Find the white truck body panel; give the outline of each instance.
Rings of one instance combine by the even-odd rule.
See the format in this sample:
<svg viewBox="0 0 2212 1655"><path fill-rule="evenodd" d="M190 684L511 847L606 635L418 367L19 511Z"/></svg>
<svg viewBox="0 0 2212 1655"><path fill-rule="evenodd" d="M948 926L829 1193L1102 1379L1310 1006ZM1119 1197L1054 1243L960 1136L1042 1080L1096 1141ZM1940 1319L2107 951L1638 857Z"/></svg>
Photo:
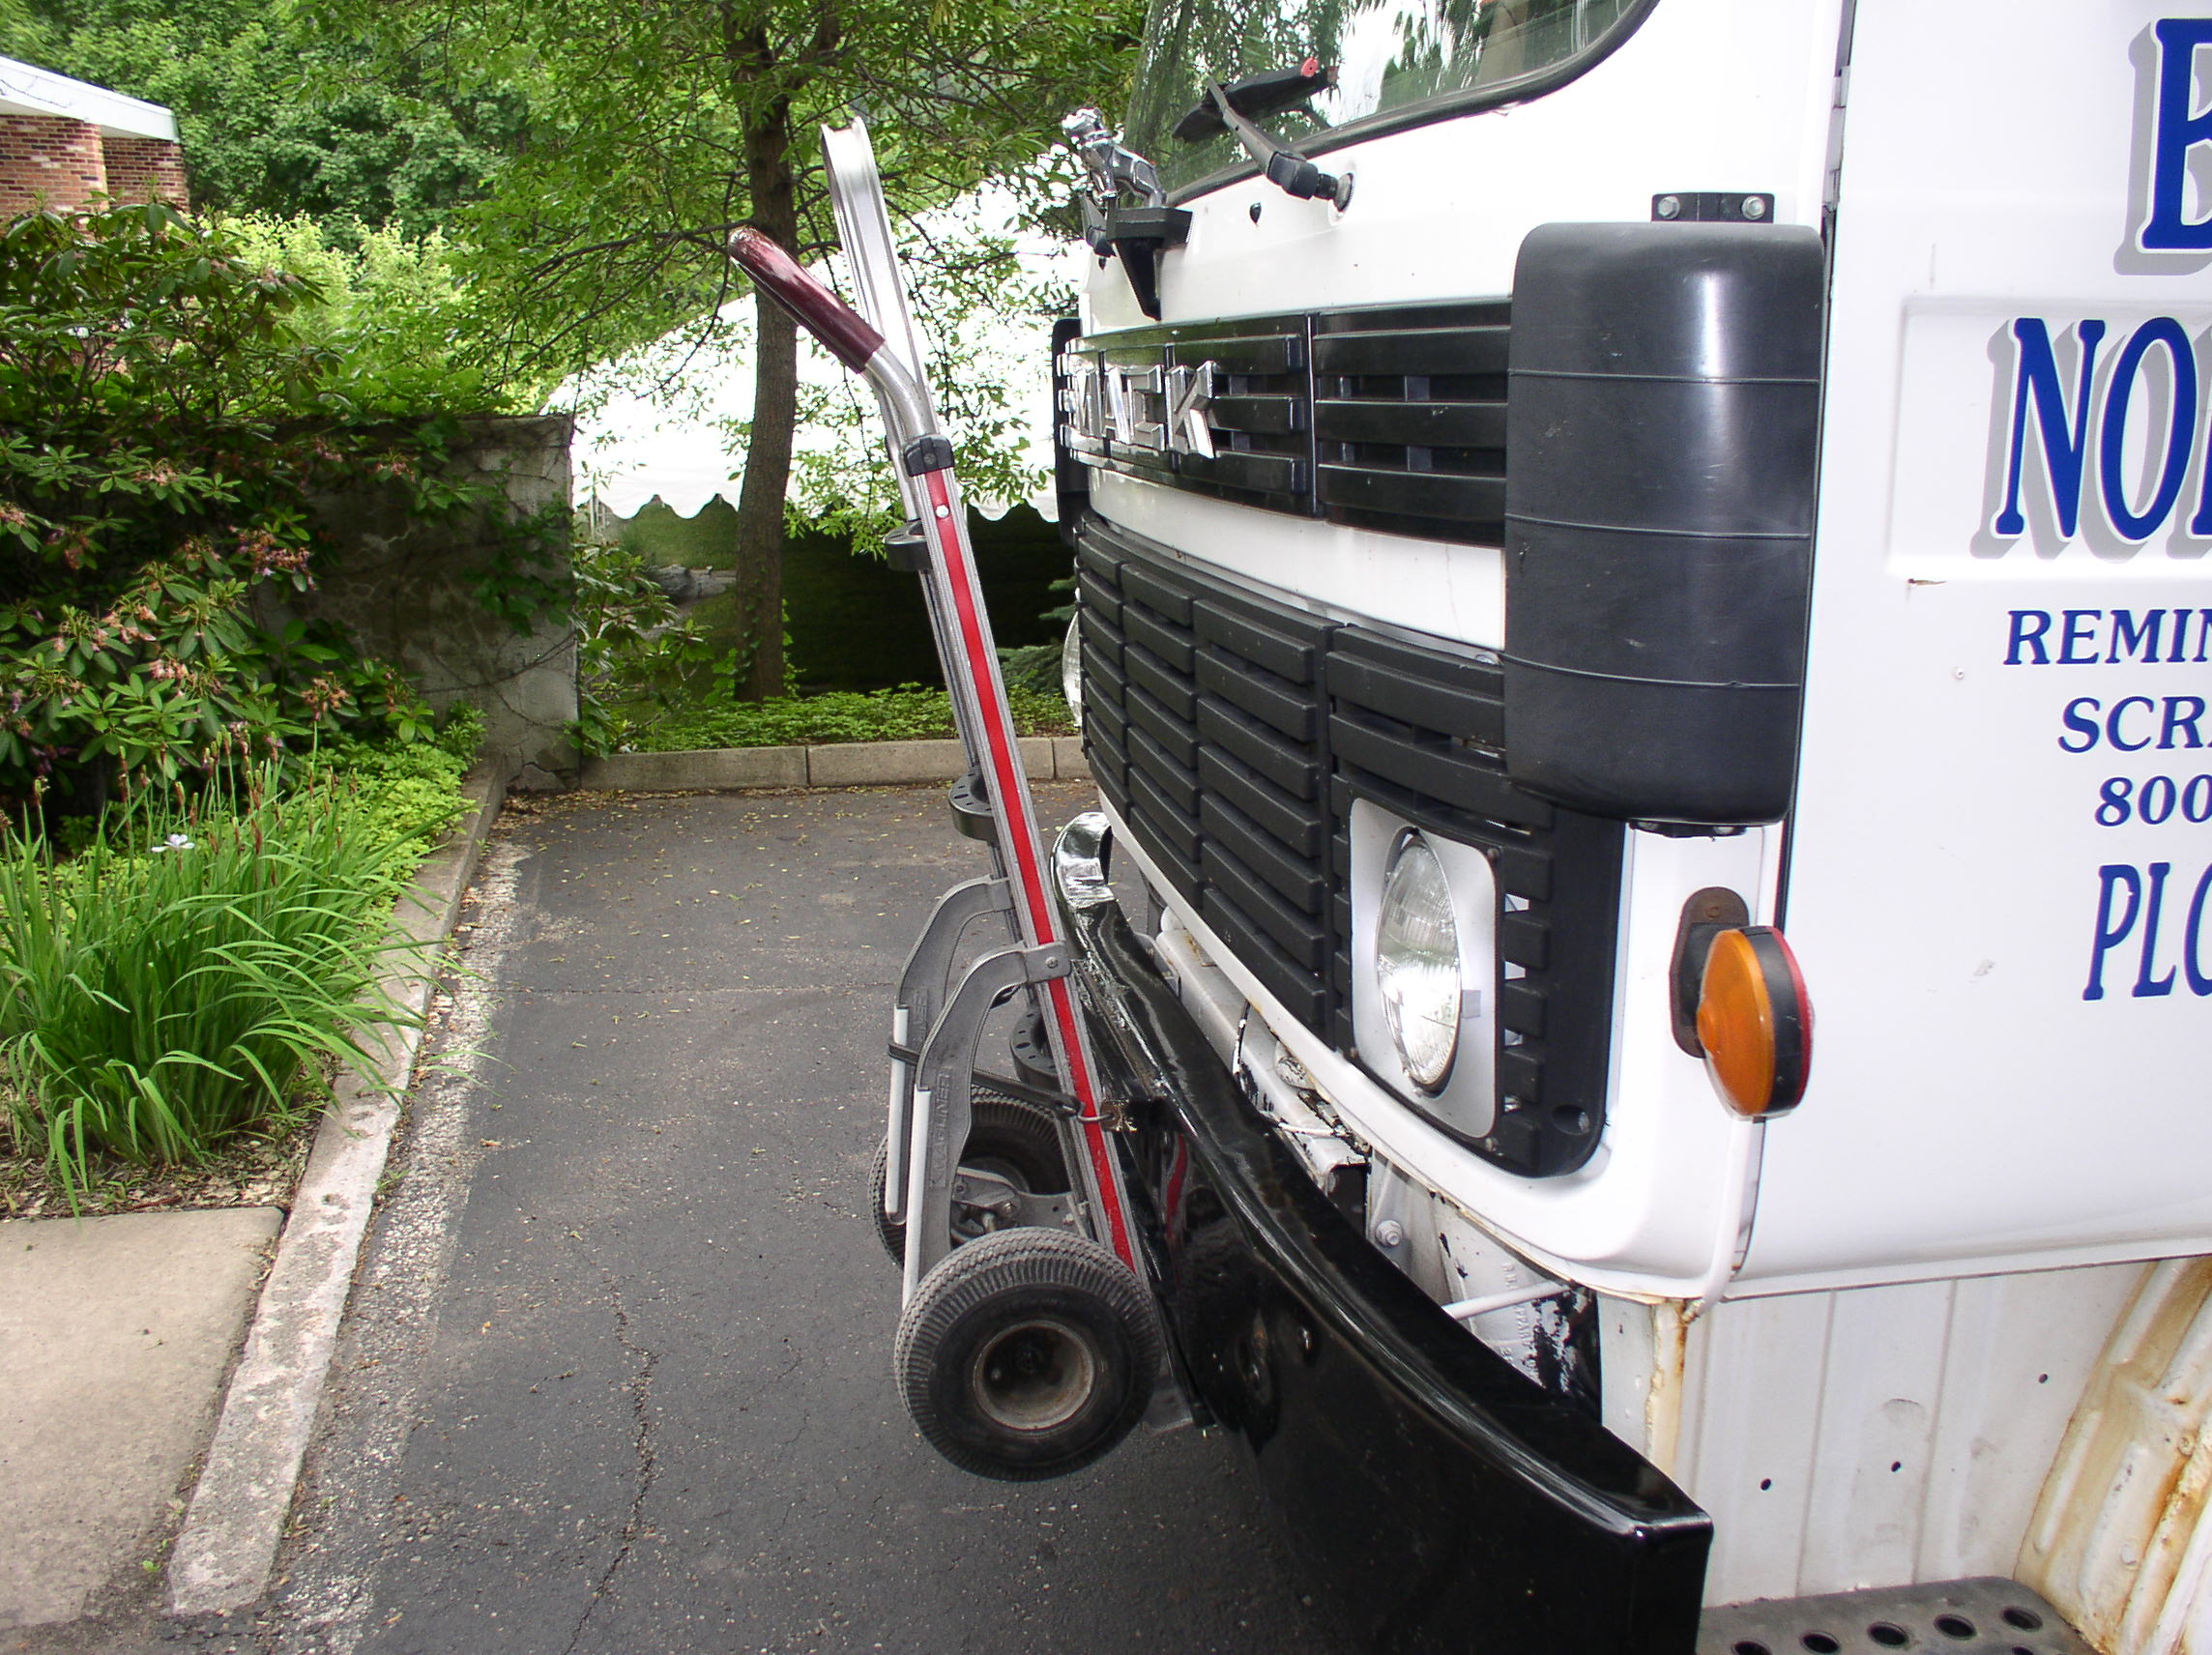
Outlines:
<svg viewBox="0 0 2212 1655"><path fill-rule="evenodd" d="M1665 0L1627 43L1582 77L1529 103L1403 131L1325 153L1357 182L1350 209L1295 200L1251 178L1194 198L1188 244L1162 263L1164 323L1508 294L1522 238L1547 221L1644 220L1663 191L1771 190L1777 219L1829 235L1830 299L1811 641L1797 794L1789 822L1722 838L1627 834L1605 1140L1586 1167L1558 1178L1522 1178L1454 1143L1275 1003L1190 905L1173 900L1185 996L1236 1063L1246 1004L1262 1013L1297 1073L1264 1085L1319 1094L1385 1177L1429 1193L1537 1265L1606 1294L1606 1421L1713 1513L1712 1604L2013 1572L2038 1502L2100 1497L2043 1490L2068 1422L2150 1260L2212 1252L2212 1123L2203 1066L2212 1022L2212 249L2166 248L2147 224L2212 220L2212 42L2177 67L2156 32L2171 2L2023 14L2018 5ZM1281 601L1406 635L1491 653L1507 647L1501 555L1493 547L1415 540L1235 506L1099 472L1091 503L1106 517ZM1726 885L1794 945L1819 1020L1810 1089L1796 1114L1761 1128L1732 1118L1670 1031L1669 965L1685 898ZM1146 325L1118 269L1100 263L1084 301L1088 332ZM1168 890L1131 835L1127 854Z"/></svg>
<svg viewBox="0 0 2212 1655"><path fill-rule="evenodd" d="M1799 1115L1768 1132L1759 1226L1736 1290L1769 1292L2153 1256L2212 1245L2212 1190L2196 1174L2212 1142L2212 1114L2190 1107L2205 1015L2186 977L2165 997L2134 997L2141 924L2107 952L2108 994L2081 1000L2104 864L2135 868L2146 921L2152 866L2164 861L2153 975L2173 966L2212 837L2186 813L2212 800L2184 720L2160 765L2060 751L2061 711L2075 696L2153 698L2121 714L2122 740L2156 740L2171 697L2204 690L2198 662L2003 665L2014 609L2051 613L2055 657L2069 610L2095 612L2100 656L2112 653L2112 612L2166 612L2161 654L2200 653L2210 541L2185 527L2204 487L2200 439L2164 527L2139 550L2115 540L2092 477L2081 533L2059 547L2039 523L2007 553L1989 528L2005 468L2013 372L1991 343L2019 315L2046 317L2055 335L2084 316L2108 322L2093 421L2125 340L2149 317L2170 315L2198 339L2212 320L2206 277L2124 248L2144 212L2152 5L2099 17L2054 53L2006 7L1859 7L1841 129L1822 500L1801 787L1790 832L1788 894L1735 862L1776 852L1632 838L1628 938L1623 947L1612 1123L1598 1161L1568 1178L1533 1182L1496 1171L1429 1131L1358 1072L1317 1048L1301 1055L1371 1138L1526 1250L1611 1292L1682 1292L1703 1278L1730 1195L1713 1176L1727 1156L1703 1075L1639 1008L1666 963L1674 904L1722 866L1796 944L1820 1021L1812 1090ZM1819 224L1835 128L1839 10L1670 1L1588 74L1531 103L1405 131L1329 153L1359 181L1352 209L1293 200L1251 179L1194 199L1190 243L1162 267L1166 321L1506 292L1521 236L1547 219L1646 218L1654 192L1720 182L1773 190L1778 221ZM1113 519L1295 603L1487 649L1504 643L1498 554L1255 511L1101 473L1094 502ZM2123 438L2138 508L2151 493L2167 350L2144 352ZM2169 777L2174 798L2160 825L2098 826L2096 786L2110 773ZM1110 266L1090 283L1092 329L1142 322ZM2034 506L2039 454L2031 441L2023 487ZM2134 1099L2093 1104L2123 1074ZM2122 878L2107 926L2127 912Z"/></svg>
<svg viewBox="0 0 2212 1655"><path fill-rule="evenodd" d="M2081 1258L2152 1257L2212 1247L2212 1114L2202 1106L2212 1012L2181 958L2194 894L2212 856L2212 779L2191 824L2178 797L2212 764L2186 719L2158 745L2173 699L2212 689L2202 647L2212 540L2188 526L2203 490L2206 344L2212 299L2203 253L2162 262L2139 248L2157 6L2112 6L2079 15L2066 50L1994 3L1929 8L1868 4L1857 15L1833 258L1827 410L1805 730L1784 914L1819 1010L1819 1054L1804 1109L1771 1133L1747 1282L1902 1278L1943 1266L2012 1270ZM2155 528L2132 544L2114 527L2099 476L2124 344L2155 316L2172 317L2195 345L2187 476ZM2104 320L2078 534L2064 537L2051 517L2040 428L2025 433L2021 533L1994 534L2009 491L2020 318L2041 321L2063 356L2077 323ZM2117 462L2133 513L2153 507L2175 398L2170 352L2149 347L2133 380ZM2104 953L2098 997L2087 998L2105 865L2129 868L2141 886L2137 923ZM2101 785L2115 775L2151 787L2165 820L2100 826ZM2096 699L2095 744L2062 721L2076 698ZM2117 614L2145 628L2162 610L2163 639L2113 640ZM2126 915L2128 884L2116 875L2106 931ZM2057 643L2035 649L2043 614Z"/></svg>

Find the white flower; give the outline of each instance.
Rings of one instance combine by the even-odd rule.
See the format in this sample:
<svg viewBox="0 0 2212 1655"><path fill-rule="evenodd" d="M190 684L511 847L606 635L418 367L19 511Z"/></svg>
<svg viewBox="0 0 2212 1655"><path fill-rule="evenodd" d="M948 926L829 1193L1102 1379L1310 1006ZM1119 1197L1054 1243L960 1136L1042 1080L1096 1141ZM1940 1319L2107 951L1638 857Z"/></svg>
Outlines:
<svg viewBox="0 0 2212 1655"><path fill-rule="evenodd" d="M197 847L185 833L177 832L168 835L165 843L152 848L153 854L160 854L169 850L189 850Z"/></svg>

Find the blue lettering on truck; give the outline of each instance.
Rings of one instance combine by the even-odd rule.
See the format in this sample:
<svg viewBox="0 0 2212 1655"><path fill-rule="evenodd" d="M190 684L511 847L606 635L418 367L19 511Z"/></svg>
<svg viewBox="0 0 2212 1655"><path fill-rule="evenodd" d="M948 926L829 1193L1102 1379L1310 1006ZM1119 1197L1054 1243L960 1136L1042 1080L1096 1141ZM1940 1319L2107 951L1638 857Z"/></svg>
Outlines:
<svg viewBox="0 0 2212 1655"><path fill-rule="evenodd" d="M2067 703L2059 714L2063 730L2056 741L2062 751L2079 754L2094 750L2101 743L2120 751L2199 749L2206 745L2199 729L2207 705L2203 696L2172 695L2156 698L2135 694L2117 699L2108 711L2098 697L2079 697Z"/></svg>
<svg viewBox="0 0 2212 1655"><path fill-rule="evenodd" d="M1994 536L2011 539L2027 532L2023 486L2039 472L2048 486L2056 527L2065 539L2077 536L2090 479L2105 519L2125 541L2140 544L2175 520L2191 460L2207 426L2199 418L2197 353L2181 322L2162 315L2143 322L2130 333L2100 391L2096 363L2107 322L2088 318L2074 323L2070 368L2062 363L2047 319L2022 316L2010 324L2016 349L2001 504L1991 524ZM2166 433L2165 451L2155 458L2155 480L2140 506L2130 496L2126 437L2132 420ZM2191 536L2212 535L2212 467L2208 467L2187 526Z"/></svg>
<svg viewBox="0 0 2212 1655"><path fill-rule="evenodd" d="M2158 75L2151 156L2150 212L2138 239L2141 248L2157 251L2196 251L2212 249L2212 216L2193 221L2184 217L2193 149L2212 143L2212 107L2197 111L2195 61L2198 48L2212 44L2212 18L2169 18L2159 21L2153 30L2158 51Z"/></svg>
<svg viewBox="0 0 2212 1655"><path fill-rule="evenodd" d="M2212 898L2212 865L2197 876L2184 912L2180 896L2181 882L2171 882L2172 864L2159 860L2143 868L2127 862L2100 867L2095 922L2083 1001L2106 999L2109 957L2132 942L2133 950L2121 954L2121 975L2131 956L2137 972L2128 992L2132 998L2157 998L2172 995L2178 979L2185 979L2191 995L2212 998L2212 938L2206 935L2208 898Z"/></svg>
<svg viewBox="0 0 2212 1655"><path fill-rule="evenodd" d="M2086 609L2017 609L2009 611L2004 664L2011 666L2095 665L2202 665L2212 660L2212 608ZM2212 702L2204 693L2134 693L2112 696L2076 695L2058 707L2055 744L2065 754L2212 751ZM2212 821L2212 771L2160 773L2146 778L2111 775L2098 785L2092 819L2101 827L2160 826L2172 822L2200 826Z"/></svg>
<svg viewBox="0 0 2212 1655"><path fill-rule="evenodd" d="M2167 314L2141 320L2022 314L2008 322L2012 363L1991 414L1994 455L2002 456L1985 508L1990 533L2002 541L2028 535L2031 514L2065 541L2086 534L2139 546L2168 530L2195 540L2212 536L2212 427L2202 377L2212 362L2212 337ZM2186 831L2212 825L2212 687L2201 669L2212 662L2212 608L2195 606L2016 608L2005 612L2002 662L2008 668L2130 667L2123 682L2106 688L2095 674L2073 680L2055 709L2053 744L2068 757L2143 755L2148 774L2105 775L2084 799L2096 827L2164 829L2175 850L2205 838ZM2109 860L2095 870L2083 1000L2212 998L2212 864L2190 860ZM2212 85L2199 90L2199 59L2212 44L2212 17L2158 20L2147 201L2134 242L2144 252L2212 252L2212 214L2199 184L2212 160Z"/></svg>
<svg viewBox="0 0 2212 1655"><path fill-rule="evenodd" d="M2098 665L2202 665L2212 660L2212 608L2100 609L2011 609L2003 661L2008 666ZM2058 707L2054 741L2060 752L2078 756L2102 750L2119 754L2212 751L2212 700L2202 693L2136 693L2113 696L2076 695ZM2159 773L2146 778L2111 775L2099 783L2091 812L2098 827L2212 824L2212 771Z"/></svg>
<svg viewBox="0 0 2212 1655"><path fill-rule="evenodd" d="M2095 665L2133 661L2147 665L2202 665L2212 660L2212 608L2017 609L2009 611L2009 634L2004 659L2006 665Z"/></svg>
<svg viewBox="0 0 2212 1655"><path fill-rule="evenodd" d="M2049 504L2049 526L2064 540L2108 528L2123 544L2139 545L2169 527L2195 537L2212 537L2212 460L2195 466L2201 479L2194 503L2183 499L2193 468L2207 448L2200 363L2212 341L2169 314L2137 322L2022 315L2008 324L2012 359L2009 393L1991 410L2003 468L1994 477L1989 532L2001 542L2026 535L2037 497ZM2154 24L2155 83L2149 108L2147 191L2134 244L2146 254L2212 252L2212 215L2201 181L2212 171L2212 86L2198 69L2212 44L2212 17L2168 17Z"/></svg>
<svg viewBox="0 0 2212 1655"><path fill-rule="evenodd" d="M2145 776L2110 775L2097 784L2090 816L2100 828L2212 825L2212 695L2170 688L2169 682L2119 694L2071 696L2057 708L2055 744L2063 754L2206 753L2193 773L2188 763ZM2181 983L2196 997L2212 997L2212 865L2177 880L2170 861L2107 863L2098 869L2084 1001L2100 1001L2118 991L2125 971L2114 956L2134 961L2135 975L2125 992L2132 999L2170 997ZM2013 667L2092 665L2146 667L2201 666L2212 660L2212 608L2023 608L2007 611L2003 663Z"/></svg>

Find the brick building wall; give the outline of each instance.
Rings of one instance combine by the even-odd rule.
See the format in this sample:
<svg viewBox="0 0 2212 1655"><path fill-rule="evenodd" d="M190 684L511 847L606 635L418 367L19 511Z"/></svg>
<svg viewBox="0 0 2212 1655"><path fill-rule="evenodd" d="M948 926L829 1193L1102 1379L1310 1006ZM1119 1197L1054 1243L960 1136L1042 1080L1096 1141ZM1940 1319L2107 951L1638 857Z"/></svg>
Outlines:
<svg viewBox="0 0 2212 1655"><path fill-rule="evenodd" d="M66 209L80 207L108 189L102 132L94 124L55 117L0 113L0 214L11 215L43 206Z"/></svg>
<svg viewBox="0 0 2212 1655"><path fill-rule="evenodd" d="M189 183L180 144L165 139L109 134L103 140L106 192L118 203L159 199L181 209L189 208Z"/></svg>

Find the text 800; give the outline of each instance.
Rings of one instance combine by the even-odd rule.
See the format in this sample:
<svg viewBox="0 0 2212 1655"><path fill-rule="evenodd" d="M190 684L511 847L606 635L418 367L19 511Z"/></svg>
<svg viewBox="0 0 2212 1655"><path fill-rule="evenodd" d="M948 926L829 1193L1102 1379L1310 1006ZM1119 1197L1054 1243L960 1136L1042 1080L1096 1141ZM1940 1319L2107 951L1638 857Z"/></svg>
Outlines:
<svg viewBox="0 0 2212 1655"><path fill-rule="evenodd" d="M2154 775L2139 783L2125 776L2109 778L2101 786L2094 820L2103 827L2117 827L2136 821L2154 826L2177 819L2195 825L2212 821L2212 774L2200 773L2183 782L2167 775Z"/></svg>

